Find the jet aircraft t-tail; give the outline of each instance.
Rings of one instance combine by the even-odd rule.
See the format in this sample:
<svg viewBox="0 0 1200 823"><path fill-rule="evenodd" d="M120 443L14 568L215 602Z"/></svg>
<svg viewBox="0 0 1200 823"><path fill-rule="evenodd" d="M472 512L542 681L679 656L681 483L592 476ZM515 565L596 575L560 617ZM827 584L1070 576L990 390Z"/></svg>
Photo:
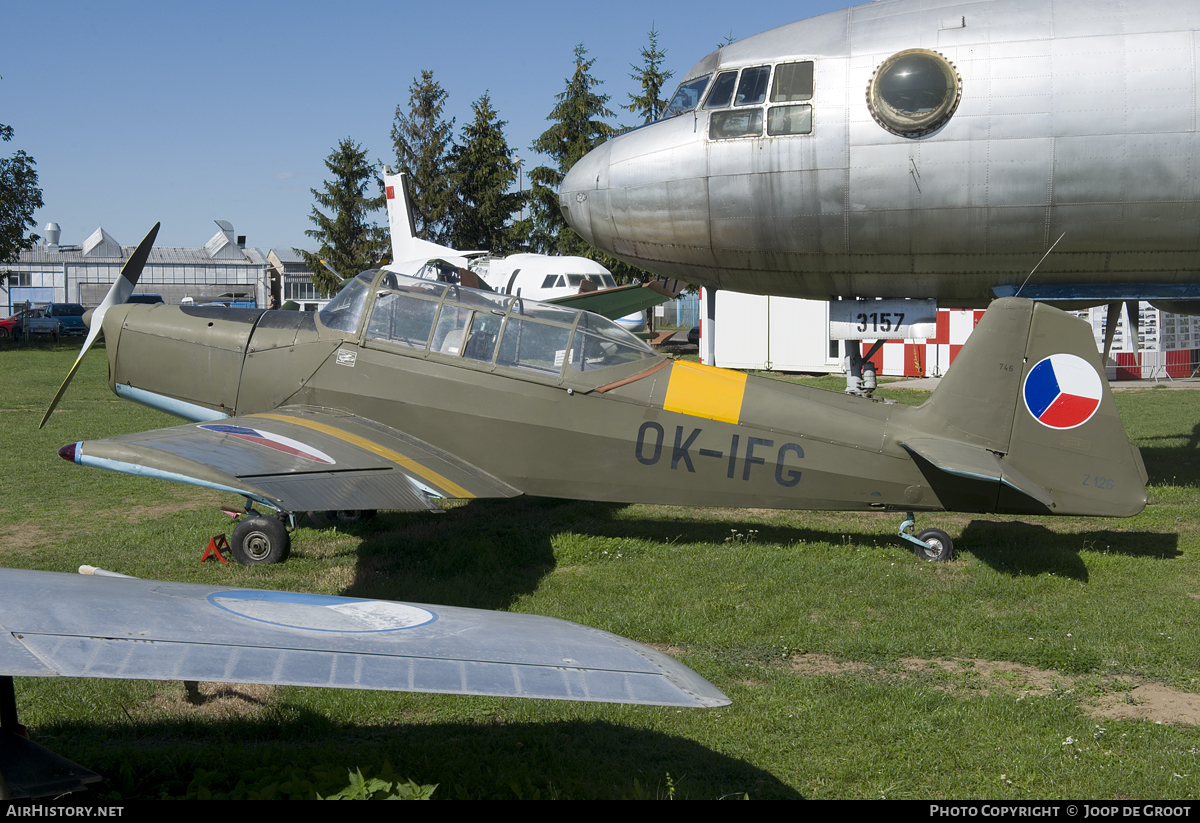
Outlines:
<svg viewBox="0 0 1200 823"><path fill-rule="evenodd" d="M677 279L618 286L606 268L588 258L525 253L494 259L486 251L461 251L424 240L416 235L413 208L406 173L394 174L385 166L383 177L394 262L381 267L394 273L461 283L467 286L584 309L619 322L637 332L644 328L643 311L678 297L688 285Z"/></svg>

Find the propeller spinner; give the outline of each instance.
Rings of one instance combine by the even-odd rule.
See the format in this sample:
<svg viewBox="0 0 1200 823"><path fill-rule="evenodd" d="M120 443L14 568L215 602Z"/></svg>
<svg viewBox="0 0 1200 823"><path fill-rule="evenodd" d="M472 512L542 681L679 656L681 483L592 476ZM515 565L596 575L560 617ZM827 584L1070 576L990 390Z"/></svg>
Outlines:
<svg viewBox="0 0 1200 823"><path fill-rule="evenodd" d="M137 247L122 268L118 277L98 307L90 313L89 330L81 351L40 422L39 428L43 428L58 404L72 380L83 358L102 331L102 321L109 308L125 302L132 293L147 261L161 224L157 222Z"/></svg>

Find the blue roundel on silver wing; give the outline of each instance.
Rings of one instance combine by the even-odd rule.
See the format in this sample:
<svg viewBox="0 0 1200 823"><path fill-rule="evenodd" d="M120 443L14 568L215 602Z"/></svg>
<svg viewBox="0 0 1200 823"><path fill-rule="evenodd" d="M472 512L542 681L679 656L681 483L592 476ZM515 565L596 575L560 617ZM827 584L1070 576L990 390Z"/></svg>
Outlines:
<svg viewBox="0 0 1200 823"><path fill-rule="evenodd" d="M422 626L437 620L437 614L419 607L395 602L287 592L247 590L229 590L209 594L206 599L217 608L244 618L295 629L347 633L390 632Z"/></svg>

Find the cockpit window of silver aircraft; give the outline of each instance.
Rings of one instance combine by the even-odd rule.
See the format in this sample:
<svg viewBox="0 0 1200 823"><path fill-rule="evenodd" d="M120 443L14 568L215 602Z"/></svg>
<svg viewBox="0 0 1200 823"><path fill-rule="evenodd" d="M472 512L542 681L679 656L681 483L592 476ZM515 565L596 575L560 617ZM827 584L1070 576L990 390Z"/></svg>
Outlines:
<svg viewBox="0 0 1200 823"><path fill-rule="evenodd" d="M761 136L763 120L761 108L749 109L738 109L715 112L711 115L709 137L715 140Z"/></svg>
<svg viewBox="0 0 1200 823"><path fill-rule="evenodd" d="M704 103L705 110L715 110L709 120L709 138L716 140L763 136L763 110L746 111L748 106L760 106L767 101L769 87L771 104L808 100L812 99L814 66L812 61L779 64L774 71L774 80L771 84L772 66L761 66L741 69L740 81L736 70L719 73ZM792 105L771 105L767 112L767 135L774 136L809 134L812 130L812 107L808 104Z"/></svg>
<svg viewBox="0 0 1200 823"><path fill-rule="evenodd" d="M705 75L702 77L685 81L678 88L671 99L663 114L664 119L676 116L693 110L697 107L709 80L712 75Z"/></svg>
<svg viewBox="0 0 1200 823"><path fill-rule="evenodd" d="M961 96L961 81L954 67L941 54L923 49L911 49L897 53L883 62L868 85L867 92L868 107L876 121L887 130L897 135L914 137L929 133L944 124L955 112Z"/></svg>
<svg viewBox="0 0 1200 823"><path fill-rule="evenodd" d="M727 107L731 101L736 84L737 70L719 73L704 103L704 109L714 109Z"/></svg>
<svg viewBox="0 0 1200 823"><path fill-rule="evenodd" d="M811 60L795 63L781 64L777 66L771 94L771 103L802 101L811 100L813 93L813 86L814 64Z"/></svg>
<svg viewBox="0 0 1200 823"><path fill-rule="evenodd" d="M765 100L771 69L770 65L743 69L735 101L735 106L761 105Z"/></svg>
<svg viewBox="0 0 1200 823"><path fill-rule="evenodd" d="M771 104L810 100L813 94L813 85L814 65L812 61L795 62L776 66L770 100ZM807 104L798 105L774 105L768 110L767 131L768 136L776 136L812 133L812 106Z"/></svg>
<svg viewBox="0 0 1200 823"><path fill-rule="evenodd" d="M808 134L812 133L812 106L807 104L776 106L769 108L767 127L767 132L769 136Z"/></svg>

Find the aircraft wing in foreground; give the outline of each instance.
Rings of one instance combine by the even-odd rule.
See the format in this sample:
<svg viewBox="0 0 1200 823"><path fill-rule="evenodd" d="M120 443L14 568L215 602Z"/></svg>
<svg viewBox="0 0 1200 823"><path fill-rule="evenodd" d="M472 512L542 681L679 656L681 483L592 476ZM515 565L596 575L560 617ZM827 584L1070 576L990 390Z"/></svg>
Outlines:
<svg viewBox="0 0 1200 823"><path fill-rule="evenodd" d="M287 592L9 569L0 572L0 673L17 676L58 676L276 684L704 707L724 705L730 701L704 679L666 655L636 642L581 625L536 615Z"/></svg>
<svg viewBox="0 0 1200 823"><path fill-rule="evenodd" d="M65 790L48 771L61 774L61 759L15 736L16 710L10 678L53 676L274 684L696 707L726 706L730 700L705 679L670 657L640 643L574 623L536 615L265 590L6 569L0 571L0 713L0 783L14 798ZM43 769L40 758L57 765Z"/></svg>

